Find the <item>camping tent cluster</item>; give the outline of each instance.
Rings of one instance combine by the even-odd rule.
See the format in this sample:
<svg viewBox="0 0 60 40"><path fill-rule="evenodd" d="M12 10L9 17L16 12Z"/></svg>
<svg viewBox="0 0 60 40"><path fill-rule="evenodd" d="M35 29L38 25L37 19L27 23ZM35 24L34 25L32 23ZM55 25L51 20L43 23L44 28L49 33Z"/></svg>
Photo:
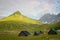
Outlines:
<svg viewBox="0 0 60 40"><path fill-rule="evenodd" d="M31 34L27 31L22 31L17 35L20 36L29 36ZM36 36L44 33L41 31L35 31L34 34Z"/></svg>
<svg viewBox="0 0 60 40"><path fill-rule="evenodd" d="M29 36L31 34L27 31L22 31L17 35L20 36ZM50 29L48 33L49 34L57 34L57 30L53 29ZM32 34L35 36L38 36L39 35L44 33L41 31L36 31Z"/></svg>

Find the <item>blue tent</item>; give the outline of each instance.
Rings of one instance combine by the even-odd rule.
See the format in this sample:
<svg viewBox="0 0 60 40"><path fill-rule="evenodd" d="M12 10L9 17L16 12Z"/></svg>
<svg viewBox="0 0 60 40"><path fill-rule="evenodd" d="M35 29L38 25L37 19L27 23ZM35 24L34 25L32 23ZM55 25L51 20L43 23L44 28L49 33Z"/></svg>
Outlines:
<svg viewBox="0 0 60 40"><path fill-rule="evenodd" d="M48 33L49 34L57 34L57 30L53 29L50 29Z"/></svg>

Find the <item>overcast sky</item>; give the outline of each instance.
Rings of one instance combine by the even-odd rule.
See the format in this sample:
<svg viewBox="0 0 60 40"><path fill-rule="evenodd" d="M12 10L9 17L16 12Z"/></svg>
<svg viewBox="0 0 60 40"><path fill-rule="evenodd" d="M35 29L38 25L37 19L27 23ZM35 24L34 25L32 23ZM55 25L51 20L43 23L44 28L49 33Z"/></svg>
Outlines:
<svg viewBox="0 0 60 40"><path fill-rule="evenodd" d="M60 12L60 0L0 0L0 16L6 16L10 15L16 11L18 10L24 15L30 17L34 19L38 19L42 16L47 13L56 14Z"/></svg>

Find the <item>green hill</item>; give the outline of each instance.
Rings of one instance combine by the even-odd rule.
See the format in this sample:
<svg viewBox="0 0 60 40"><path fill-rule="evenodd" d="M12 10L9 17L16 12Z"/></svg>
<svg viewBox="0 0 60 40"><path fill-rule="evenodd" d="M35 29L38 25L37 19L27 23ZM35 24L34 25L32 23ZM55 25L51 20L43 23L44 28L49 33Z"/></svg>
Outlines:
<svg viewBox="0 0 60 40"><path fill-rule="evenodd" d="M59 28L60 30L60 21L59 21L55 22L55 23L50 25L51 28L54 28L58 30Z"/></svg>
<svg viewBox="0 0 60 40"><path fill-rule="evenodd" d="M16 31L27 30L32 32L33 29L33 31L36 30L39 26L40 28L41 23L42 24L41 22L27 17L22 15L18 10L17 12L16 12L11 15L0 20L0 31L8 31L6 30L10 31L14 31L12 30Z"/></svg>
<svg viewBox="0 0 60 40"><path fill-rule="evenodd" d="M1 20L0 21L19 21L28 23L35 24L40 24L42 23L38 21L27 17L22 15L18 10L17 12L16 12L9 16L5 18L4 18Z"/></svg>

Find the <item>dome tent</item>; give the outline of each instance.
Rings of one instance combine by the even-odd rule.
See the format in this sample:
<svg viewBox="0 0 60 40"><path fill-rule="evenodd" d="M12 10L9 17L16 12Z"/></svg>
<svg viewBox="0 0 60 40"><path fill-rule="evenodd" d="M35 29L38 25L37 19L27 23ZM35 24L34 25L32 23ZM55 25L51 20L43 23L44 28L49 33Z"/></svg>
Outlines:
<svg viewBox="0 0 60 40"><path fill-rule="evenodd" d="M41 31L35 31L34 34L34 36L36 36L44 33Z"/></svg>
<svg viewBox="0 0 60 40"><path fill-rule="evenodd" d="M29 36L31 34L27 31L21 31L18 36Z"/></svg>
<svg viewBox="0 0 60 40"><path fill-rule="evenodd" d="M48 33L49 34L57 34L57 30L55 29L50 29Z"/></svg>

